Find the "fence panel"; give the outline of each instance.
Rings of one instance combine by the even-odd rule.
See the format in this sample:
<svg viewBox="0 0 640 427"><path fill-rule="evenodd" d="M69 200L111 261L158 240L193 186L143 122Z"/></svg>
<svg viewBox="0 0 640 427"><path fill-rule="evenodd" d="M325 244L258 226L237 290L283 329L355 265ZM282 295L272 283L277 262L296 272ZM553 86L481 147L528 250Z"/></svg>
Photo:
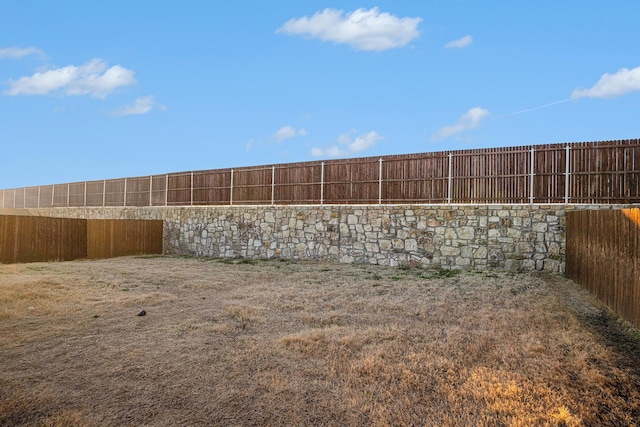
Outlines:
<svg viewBox="0 0 640 427"><path fill-rule="evenodd" d="M125 185L126 190L125 205L128 206L149 206L150 201L151 177L137 177L135 178L127 178Z"/></svg>
<svg viewBox="0 0 640 427"><path fill-rule="evenodd" d="M380 163L379 159L367 159L365 160L353 159L349 161L353 182L351 187L352 193L351 192L352 203L361 204L375 204L379 202L380 196Z"/></svg>
<svg viewBox="0 0 640 427"><path fill-rule="evenodd" d="M15 195L16 191L14 190L5 190L3 195L4 201L4 208L13 208L15 205Z"/></svg>
<svg viewBox="0 0 640 427"><path fill-rule="evenodd" d="M158 175L152 176L151 181L152 188L151 195L151 199L150 206L165 206L167 203L167 185L168 177L167 173L162 175Z"/></svg>
<svg viewBox="0 0 640 427"><path fill-rule="evenodd" d="M271 204L272 196L272 167L260 167L258 168L234 169L233 182L233 204Z"/></svg>
<svg viewBox="0 0 640 427"><path fill-rule="evenodd" d="M192 177L191 173L174 173L168 175L167 192L167 205L175 206L176 205L190 205L192 201L191 198L191 181Z"/></svg>
<svg viewBox="0 0 640 427"><path fill-rule="evenodd" d="M193 205L229 205L231 198L231 169L223 170L212 170L195 172L193 178Z"/></svg>
<svg viewBox="0 0 640 427"><path fill-rule="evenodd" d="M106 184L104 180L98 181L88 181L86 187L86 206L91 207L102 207L105 203L105 190Z"/></svg>
<svg viewBox="0 0 640 427"><path fill-rule="evenodd" d="M54 184L53 187L53 197L52 195L53 203L53 207L68 207L68 196L69 184Z"/></svg>
<svg viewBox="0 0 640 427"><path fill-rule="evenodd" d="M53 191L54 185L49 185L40 187L38 205L39 208L47 208L52 207L53 203Z"/></svg>
<svg viewBox="0 0 640 427"><path fill-rule="evenodd" d="M379 197L379 159L358 159L326 162L324 174L324 202L330 204L345 204L352 203L357 204L378 203Z"/></svg>
<svg viewBox="0 0 640 427"><path fill-rule="evenodd" d="M322 169L323 167L321 163L313 163L309 164L297 164L276 166L274 176L274 204L310 204L319 203L322 195Z"/></svg>
<svg viewBox="0 0 640 427"><path fill-rule="evenodd" d="M120 256L162 253L163 237L163 220L103 220L4 215L0 215L0 263L15 263L61 261L88 258L108 258Z"/></svg>
<svg viewBox="0 0 640 427"><path fill-rule="evenodd" d="M163 220L98 220L92 219L87 221L87 257L92 259L111 258L121 256L151 254L162 254Z"/></svg>
<svg viewBox="0 0 640 427"><path fill-rule="evenodd" d="M592 210L571 212L567 212L567 226L566 271L568 276L576 282L587 289L613 310L636 326L640 328L640 208L619 210Z"/></svg>
<svg viewBox="0 0 640 427"><path fill-rule="evenodd" d="M39 199L39 187L28 187L24 189L24 208L37 208Z"/></svg>
<svg viewBox="0 0 640 427"><path fill-rule="evenodd" d="M125 196L125 179L113 179L111 180L106 180L104 183L104 205L112 207L124 206Z"/></svg>
<svg viewBox="0 0 640 427"><path fill-rule="evenodd" d="M87 227L86 220L78 219L0 215L0 263L18 263L48 261L60 261L85 258L87 253Z"/></svg>
<svg viewBox="0 0 640 427"><path fill-rule="evenodd" d="M533 169L534 181L533 187L534 195L534 203L565 203L566 179L566 151L565 147L557 146L542 146L534 148L534 171Z"/></svg>
<svg viewBox="0 0 640 427"><path fill-rule="evenodd" d="M22 188L15 191L14 192L14 200L15 208L24 208L25 206L25 190L26 189Z"/></svg>
<svg viewBox="0 0 640 427"><path fill-rule="evenodd" d="M69 190L68 188L69 193L68 198L68 206L73 207L81 207L85 206L85 202L86 184L85 182L80 182L74 183L69 184Z"/></svg>
<svg viewBox="0 0 640 427"><path fill-rule="evenodd" d="M420 203L447 203L448 177L448 157L446 153L436 153L406 158L395 158L383 159L383 192L382 199L383 203L403 203L404 201Z"/></svg>
<svg viewBox="0 0 640 427"><path fill-rule="evenodd" d="M451 171L452 177L451 202L456 203L529 203L530 155L530 150L523 148L517 149L509 148L507 149L490 149L483 153L469 151L453 154Z"/></svg>
<svg viewBox="0 0 640 427"><path fill-rule="evenodd" d="M639 201L638 182L640 178L640 146L592 146L576 147L571 149L572 198L577 203L624 203L630 200Z"/></svg>

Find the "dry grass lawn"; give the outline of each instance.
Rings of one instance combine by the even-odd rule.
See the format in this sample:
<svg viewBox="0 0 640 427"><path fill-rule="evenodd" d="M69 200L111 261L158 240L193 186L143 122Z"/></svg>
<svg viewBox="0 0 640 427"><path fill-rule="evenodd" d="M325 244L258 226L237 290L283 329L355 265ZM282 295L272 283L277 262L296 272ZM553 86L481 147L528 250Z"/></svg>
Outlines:
<svg viewBox="0 0 640 427"><path fill-rule="evenodd" d="M145 426L210 425L233 426L311 425L354 426L634 426L640 419L640 333L618 319L568 279L544 274L466 273L303 262L202 260L172 257L129 257L110 260L0 265L0 426Z"/></svg>

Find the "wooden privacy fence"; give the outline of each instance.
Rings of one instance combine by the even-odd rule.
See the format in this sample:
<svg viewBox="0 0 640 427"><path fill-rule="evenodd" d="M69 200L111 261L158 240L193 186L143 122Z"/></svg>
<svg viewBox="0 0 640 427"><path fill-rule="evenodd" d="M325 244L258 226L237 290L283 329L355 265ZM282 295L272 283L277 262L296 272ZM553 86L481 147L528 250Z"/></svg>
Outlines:
<svg viewBox="0 0 640 427"><path fill-rule="evenodd" d="M163 220L100 220L92 219L87 221L87 257L93 259L110 258L129 255L160 254L163 249Z"/></svg>
<svg viewBox="0 0 640 427"><path fill-rule="evenodd" d="M0 263L15 263L49 261L57 260L61 261L78 259L87 257L87 227L86 220L79 219L0 215Z"/></svg>
<svg viewBox="0 0 640 427"><path fill-rule="evenodd" d="M140 177L81 182L4 190L0 190L0 208L15 208L134 206L317 204L492 203L512 204L517 203L640 203L640 140L630 140L467 150L284 164L278 165L197 171Z"/></svg>
<svg viewBox="0 0 640 427"><path fill-rule="evenodd" d="M617 210L592 210L567 212L567 222L566 273L573 280L590 291L618 314L640 328L640 208Z"/></svg>
<svg viewBox="0 0 640 427"><path fill-rule="evenodd" d="M17 263L51 261L62 261L89 258L109 258L128 255L157 254L162 253L163 221L159 220L95 220L26 216L0 215L0 263Z"/></svg>

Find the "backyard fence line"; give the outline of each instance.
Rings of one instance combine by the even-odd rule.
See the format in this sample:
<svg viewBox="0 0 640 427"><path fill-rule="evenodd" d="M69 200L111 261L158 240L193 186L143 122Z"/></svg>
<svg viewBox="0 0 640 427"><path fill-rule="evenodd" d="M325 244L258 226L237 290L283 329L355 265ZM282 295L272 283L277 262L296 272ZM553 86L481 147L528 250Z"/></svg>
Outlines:
<svg viewBox="0 0 640 427"><path fill-rule="evenodd" d="M15 208L217 205L356 204L415 204L494 203L510 204L589 203L640 203L640 139L466 150L333 160L173 173L138 177L102 180L0 190L0 208Z"/></svg>

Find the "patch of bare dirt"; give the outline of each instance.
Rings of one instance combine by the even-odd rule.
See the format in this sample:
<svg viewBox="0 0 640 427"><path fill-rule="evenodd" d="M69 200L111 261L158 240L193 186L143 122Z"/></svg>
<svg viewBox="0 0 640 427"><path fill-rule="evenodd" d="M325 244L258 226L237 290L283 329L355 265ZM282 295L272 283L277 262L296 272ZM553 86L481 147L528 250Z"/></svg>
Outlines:
<svg viewBox="0 0 640 427"><path fill-rule="evenodd" d="M617 318L569 280L550 275L464 272L277 261L207 260L171 257L131 257L109 260L0 265L0 425L47 426L303 425L576 426L635 426L640 417L640 333Z"/></svg>

